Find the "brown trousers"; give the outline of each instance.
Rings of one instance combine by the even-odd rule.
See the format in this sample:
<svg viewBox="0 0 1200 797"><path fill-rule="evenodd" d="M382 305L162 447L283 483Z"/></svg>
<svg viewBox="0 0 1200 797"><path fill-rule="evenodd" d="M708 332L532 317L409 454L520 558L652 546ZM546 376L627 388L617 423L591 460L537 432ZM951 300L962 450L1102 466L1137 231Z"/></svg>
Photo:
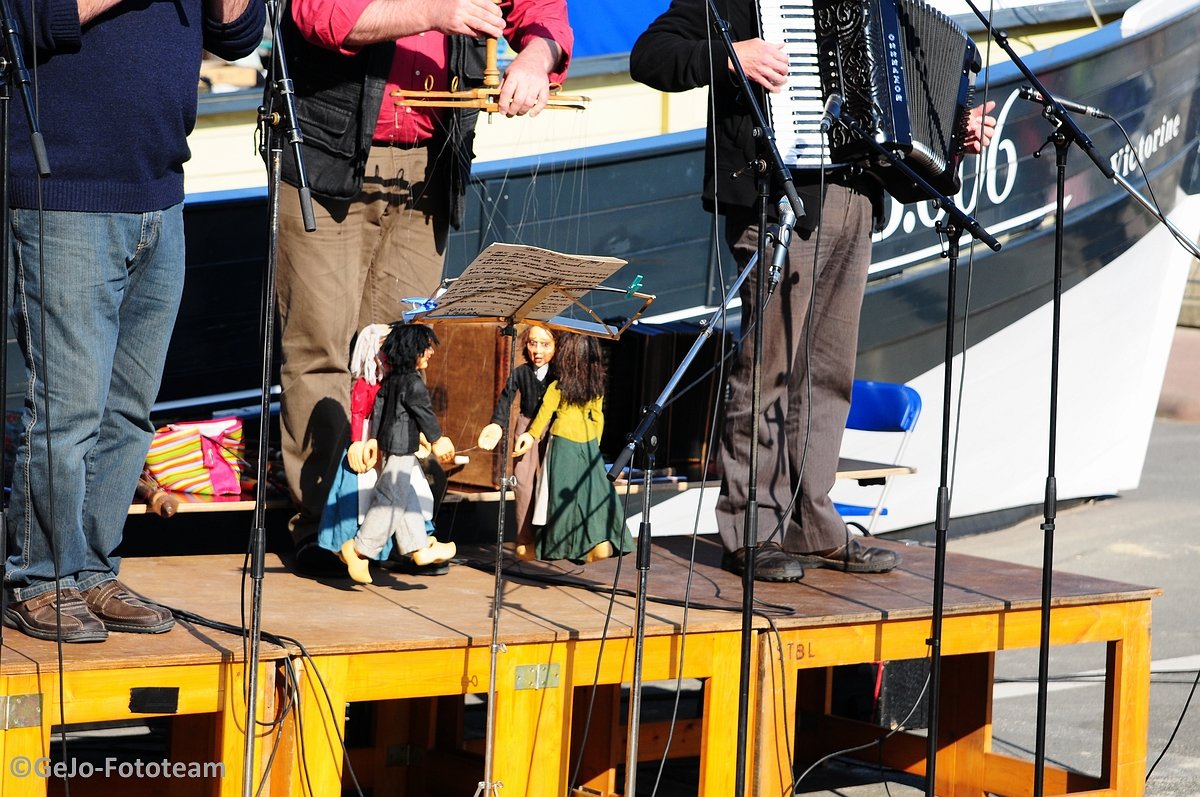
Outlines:
<svg viewBox="0 0 1200 797"><path fill-rule="evenodd" d="M282 450L288 487L299 511L291 526L295 542L300 543L315 535L331 481L349 440L350 346L354 334L367 324L395 322L408 307L404 298L432 296L442 277L445 234L435 234L434 221L412 205L423 194L427 157L426 148L372 147L361 194L351 201L313 200L317 231L304 232L297 192L285 185L280 194L277 284L281 345L281 414Z"/></svg>
<svg viewBox="0 0 1200 797"><path fill-rule="evenodd" d="M751 418L752 361L754 349L753 324L760 316L756 309L758 267L741 288L743 342L730 374L718 461L724 474L716 511L717 527L726 550L743 548L749 481L750 433L758 420L757 540L780 542L787 551L802 553L832 548L845 542L846 527L828 495L834 483L854 376L859 319L870 257L872 212L869 198L843 186L830 184L822 210L821 229L806 240L793 236L781 280L764 313L760 419ZM726 234L741 268L754 255L758 241L758 218L752 213L727 218Z"/></svg>

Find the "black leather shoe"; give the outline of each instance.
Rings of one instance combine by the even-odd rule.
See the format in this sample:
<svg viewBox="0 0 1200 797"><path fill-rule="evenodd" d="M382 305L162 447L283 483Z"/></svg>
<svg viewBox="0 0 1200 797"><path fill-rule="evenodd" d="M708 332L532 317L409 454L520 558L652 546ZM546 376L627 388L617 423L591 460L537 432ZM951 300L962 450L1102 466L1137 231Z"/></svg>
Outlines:
<svg viewBox="0 0 1200 797"><path fill-rule="evenodd" d="M893 551L881 548L864 546L856 539L851 539L844 545L828 550L794 555L804 566L840 570L845 572L862 573L883 573L894 569L901 561L900 555Z"/></svg>
<svg viewBox="0 0 1200 797"><path fill-rule="evenodd" d="M388 557L378 562L384 569L398 574L414 576L438 576L448 574L450 569L450 561L438 562L425 565L416 565L410 556L398 553L393 545Z"/></svg>
<svg viewBox="0 0 1200 797"><path fill-rule="evenodd" d="M302 575L315 578L328 577L344 577L346 573L346 565L340 561L335 553L322 547L313 540L299 545L296 551L294 562L294 569Z"/></svg>
<svg viewBox="0 0 1200 797"><path fill-rule="evenodd" d="M754 577L756 581L773 582L793 582L802 580L804 572L802 562L796 557L784 551L778 543L768 542L757 547L755 557ZM746 561L745 547L733 552L726 552L723 556L721 565L722 569L741 575L744 573Z"/></svg>

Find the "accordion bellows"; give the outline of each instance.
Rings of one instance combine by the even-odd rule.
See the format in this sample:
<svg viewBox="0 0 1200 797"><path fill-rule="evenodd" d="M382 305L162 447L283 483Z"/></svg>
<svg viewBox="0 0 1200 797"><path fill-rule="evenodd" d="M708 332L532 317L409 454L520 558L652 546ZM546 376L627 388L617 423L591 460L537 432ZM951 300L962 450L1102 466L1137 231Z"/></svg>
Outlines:
<svg viewBox="0 0 1200 797"><path fill-rule="evenodd" d="M903 203L929 199L928 194L882 156L847 124L834 124L826 137L819 128L825 98L834 93L844 97L840 113L886 149L902 157L908 166L941 193L953 195L961 188L958 172L973 94L973 74L981 68L975 44L955 22L920 0L758 0L764 39L783 43L791 64L787 88L769 98L776 138L786 163L799 168L857 164L881 180L886 191Z"/></svg>

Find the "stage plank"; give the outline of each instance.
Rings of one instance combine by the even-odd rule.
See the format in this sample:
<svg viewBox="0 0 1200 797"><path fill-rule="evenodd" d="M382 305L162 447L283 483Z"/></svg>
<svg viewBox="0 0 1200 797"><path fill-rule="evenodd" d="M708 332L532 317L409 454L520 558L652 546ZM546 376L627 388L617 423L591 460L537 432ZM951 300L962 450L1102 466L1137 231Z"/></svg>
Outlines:
<svg viewBox="0 0 1200 797"><path fill-rule="evenodd" d="M283 656L299 674L303 727L288 725L272 775L272 794L335 793L343 776L344 711L334 708L348 703L438 698L486 692L490 669L495 550L488 546L462 546L458 562L442 577L412 577L376 568L374 586L357 586L347 578L310 579L293 574L277 556L268 555L262 590L264 705ZM499 633L496 775L514 794L563 794L573 751L573 692L596 683L616 687L631 680L637 577L633 555L580 567L567 562L518 562L506 556ZM794 717L797 674L858 661L925 656L933 594L934 550L874 539L900 552L904 562L892 573L863 576L810 568L801 583L755 585L762 612L755 625L753 764L757 783L773 783L784 750L795 750L792 732L778 717ZM701 757L699 794L728 794L732 788L742 592L741 577L720 569L721 545L710 537L692 538L654 539L648 576L645 659L645 681L685 677L705 680L705 706L696 745ZM971 783L1009 783L1022 764L992 753L978 728L988 720L992 652L1035 644L1042 586L1040 569L950 553L946 558L944 653L949 681L979 698L946 724L960 735L949 772L971 773ZM72 693L68 723L127 716L128 686L180 685L182 713L215 713L220 730L209 745L236 759L237 700L244 656L241 637L182 622L168 634L149 637L115 633L104 644L64 646L63 669L84 691ZM1110 777L1130 784L1146 752L1134 737L1145 728L1150 600L1161 592L1155 588L1056 572L1053 584L1054 645L1108 640L1115 674L1109 686L1110 721L1104 756ZM248 625L249 585L240 555L126 558L121 577L132 589L152 600L233 626ZM7 689L49 690L57 670L55 646L6 630L2 671ZM589 783L611 783L624 751L623 725L588 737L604 748L589 757ZM529 690L516 684L517 669L530 667L560 667L561 686ZM897 744L894 765L920 773L919 746ZM299 641L309 656L270 644L273 634ZM48 725L28 740L29 749L47 745ZM1092 778L1096 794L1121 793ZM827 739L844 738L849 731L834 725ZM430 747L431 755L461 755L456 751Z"/></svg>

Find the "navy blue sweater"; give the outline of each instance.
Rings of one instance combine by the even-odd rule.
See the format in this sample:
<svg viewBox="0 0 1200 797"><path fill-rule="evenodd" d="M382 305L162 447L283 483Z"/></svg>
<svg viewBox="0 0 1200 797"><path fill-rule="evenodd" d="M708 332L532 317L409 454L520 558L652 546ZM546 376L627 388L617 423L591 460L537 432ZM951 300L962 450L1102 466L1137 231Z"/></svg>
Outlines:
<svg viewBox="0 0 1200 797"><path fill-rule="evenodd" d="M183 201L183 163L191 156L186 139L195 123L199 67L203 48L230 60L252 53L261 41L266 10L262 0L251 0L240 18L224 26L204 15L204 0L125 0L80 28L77 0L11 0L20 31L26 65L35 83L40 128L45 141L51 176L42 181L41 207L54 210L117 212L143 212L164 209ZM11 123L10 205L22 208L38 208L37 182L26 115L14 89L9 108Z"/></svg>

